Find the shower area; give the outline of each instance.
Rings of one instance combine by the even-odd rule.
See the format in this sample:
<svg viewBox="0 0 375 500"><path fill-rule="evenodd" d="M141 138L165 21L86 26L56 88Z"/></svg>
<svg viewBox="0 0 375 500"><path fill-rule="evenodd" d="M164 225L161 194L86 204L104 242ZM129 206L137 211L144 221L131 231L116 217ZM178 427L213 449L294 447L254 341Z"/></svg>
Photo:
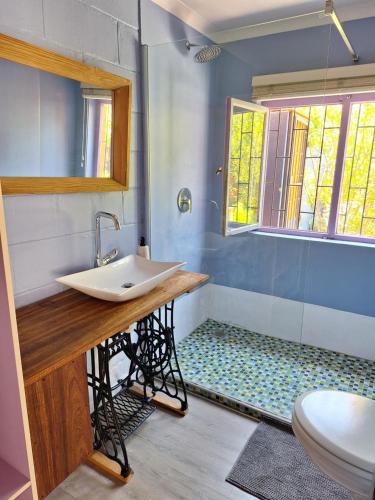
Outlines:
<svg viewBox="0 0 375 500"><path fill-rule="evenodd" d="M271 34L267 25L249 27L239 40L231 41L225 33L204 37L171 15L167 17L154 6L142 19L142 24L155 22L159 27L152 38L143 39L143 92L145 117L146 193L146 234L153 260L185 261L187 270L209 274L210 282L176 304L176 336L180 367L188 390L249 415L265 415L289 423L295 397L310 390L326 388L352 392L375 399L375 248L371 240L375 235L375 87L358 68L375 62L373 51L362 42L375 27L375 18L346 22L345 28L351 52L334 24L321 12L311 13L308 29L303 18L299 28ZM186 187L192 196L179 208L177 201L179 192ZM282 27L286 21L273 19L271 25L278 21Z"/></svg>

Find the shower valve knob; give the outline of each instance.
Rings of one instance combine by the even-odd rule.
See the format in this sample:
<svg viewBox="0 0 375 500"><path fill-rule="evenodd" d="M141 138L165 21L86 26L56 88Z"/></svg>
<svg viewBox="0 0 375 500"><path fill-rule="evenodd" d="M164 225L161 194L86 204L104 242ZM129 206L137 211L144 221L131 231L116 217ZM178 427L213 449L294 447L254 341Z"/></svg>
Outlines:
<svg viewBox="0 0 375 500"><path fill-rule="evenodd" d="M177 199L177 204L178 208L181 213L192 212L192 198L191 191L187 188L183 188L179 191Z"/></svg>

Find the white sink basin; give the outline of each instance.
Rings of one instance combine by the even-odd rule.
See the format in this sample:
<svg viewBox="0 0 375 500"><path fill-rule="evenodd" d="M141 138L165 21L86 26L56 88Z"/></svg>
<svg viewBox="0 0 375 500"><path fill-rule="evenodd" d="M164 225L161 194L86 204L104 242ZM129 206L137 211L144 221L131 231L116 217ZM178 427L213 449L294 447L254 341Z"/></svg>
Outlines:
<svg viewBox="0 0 375 500"><path fill-rule="evenodd" d="M162 262L152 261L136 255L130 255L108 265L77 273L58 278L56 281L99 299L110 301L120 302L127 301L146 294L177 271L181 267L187 262Z"/></svg>

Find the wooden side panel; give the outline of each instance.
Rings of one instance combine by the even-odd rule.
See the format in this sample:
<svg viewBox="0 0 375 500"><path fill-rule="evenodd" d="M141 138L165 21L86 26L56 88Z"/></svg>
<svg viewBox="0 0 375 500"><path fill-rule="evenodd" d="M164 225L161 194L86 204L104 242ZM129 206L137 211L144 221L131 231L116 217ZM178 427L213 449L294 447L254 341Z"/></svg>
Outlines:
<svg viewBox="0 0 375 500"><path fill-rule="evenodd" d="M92 452L92 436L89 411L86 370L86 361L85 354L37 382L27 387L26 394L36 477L39 496L44 497L50 492L83 462Z"/></svg>
<svg viewBox="0 0 375 500"><path fill-rule="evenodd" d="M113 92L113 147L112 151L113 173L113 179L128 189L129 168L130 156L130 147L131 113L131 83L128 86L118 89Z"/></svg>
<svg viewBox="0 0 375 500"><path fill-rule="evenodd" d="M31 481L33 494L36 499L36 488L27 415L25 394L18 337L12 281L2 196L0 185L0 484L0 497L7 497L14 487L20 488ZM1 479L6 474L9 488L8 492L5 487L6 482ZM25 481L20 477L24 475Z"/></svg>

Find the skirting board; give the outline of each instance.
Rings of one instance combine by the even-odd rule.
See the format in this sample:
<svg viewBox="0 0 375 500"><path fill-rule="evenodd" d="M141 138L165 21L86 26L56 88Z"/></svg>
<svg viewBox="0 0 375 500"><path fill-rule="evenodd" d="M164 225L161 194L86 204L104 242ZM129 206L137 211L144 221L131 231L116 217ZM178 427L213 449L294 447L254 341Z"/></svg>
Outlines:
<svg viewBox="0 0 375 500"><path fill-rule="evenodd" d="M209 284L202 288L201 304L203 304L201 315L218 321L225 322L262 334L319 347L375 361L375 318L334 309L244 290L213 284Z"/></svg>

